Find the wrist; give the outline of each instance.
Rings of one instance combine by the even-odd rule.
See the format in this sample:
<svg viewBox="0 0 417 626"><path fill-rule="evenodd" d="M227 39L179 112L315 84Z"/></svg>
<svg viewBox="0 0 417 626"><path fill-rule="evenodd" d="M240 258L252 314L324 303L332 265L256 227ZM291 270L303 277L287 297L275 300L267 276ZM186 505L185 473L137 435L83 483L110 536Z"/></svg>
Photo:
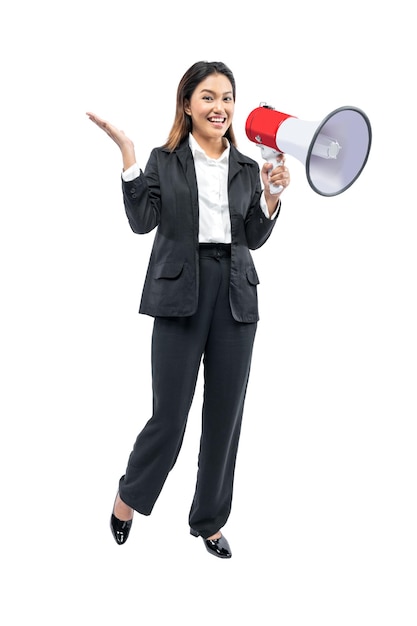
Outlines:
<svg viewBox="0 0 417 626"><path fill-rule="evenodd" d="M136 161L136 159L134 147L132 143L128 143L130 144L125 144L121 146L120 147L122 153L123 165L123 169L125 170L132 166Z"/></svg>

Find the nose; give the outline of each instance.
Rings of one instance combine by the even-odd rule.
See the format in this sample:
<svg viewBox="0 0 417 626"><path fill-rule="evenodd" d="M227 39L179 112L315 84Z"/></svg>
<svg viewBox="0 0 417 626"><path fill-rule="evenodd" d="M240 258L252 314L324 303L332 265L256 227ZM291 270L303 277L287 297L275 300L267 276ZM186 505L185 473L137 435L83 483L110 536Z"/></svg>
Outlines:
<svg viewBox="0 0 417 626"><path fill-rule="evenodd" d="M222 99L218 100L216 100L214 104L214 108L216 112L224 112L224 104Z"/></svg>

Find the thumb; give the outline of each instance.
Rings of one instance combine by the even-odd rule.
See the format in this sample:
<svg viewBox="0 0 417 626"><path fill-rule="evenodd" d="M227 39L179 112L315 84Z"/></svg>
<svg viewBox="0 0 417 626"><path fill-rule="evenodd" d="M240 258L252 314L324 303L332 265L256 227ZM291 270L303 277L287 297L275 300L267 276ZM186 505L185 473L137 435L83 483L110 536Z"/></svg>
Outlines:
<svg viewBox="0 0 417 626"><path fill-rule="evenodd" d="M265 162L262 168L262 170L264 173L268 173L273 167L272 163L268 162Z"/></svg>

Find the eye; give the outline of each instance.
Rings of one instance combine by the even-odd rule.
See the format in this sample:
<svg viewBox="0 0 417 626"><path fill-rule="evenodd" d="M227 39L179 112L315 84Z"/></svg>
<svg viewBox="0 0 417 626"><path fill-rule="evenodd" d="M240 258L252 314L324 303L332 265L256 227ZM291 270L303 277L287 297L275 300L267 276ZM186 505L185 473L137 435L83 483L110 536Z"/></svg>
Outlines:
<svg viewBox="0 0 417 626"><path fill-rule="evenodd" d="M231 96L227 96L223 99L227 102L229 102L233 101L233 98Z"/></svg>
<svg viewBox="0 0 417 626"><path fill-rule="evenodd" d="M212 100L212 97L208 95L204 95L202 99L205 100Z"/></svg>

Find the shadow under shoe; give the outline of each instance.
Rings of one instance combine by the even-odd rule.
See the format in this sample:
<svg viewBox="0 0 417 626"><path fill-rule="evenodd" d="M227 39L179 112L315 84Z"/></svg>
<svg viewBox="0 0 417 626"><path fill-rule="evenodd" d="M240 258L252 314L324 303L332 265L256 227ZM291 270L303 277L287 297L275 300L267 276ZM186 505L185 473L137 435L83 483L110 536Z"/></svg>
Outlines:
<svg viewBox="0 0 417 626"><path fill-rule="evenodd" d="M202 538L204 542L206 548L208 552L216 557L226 559L231 558L232 554L229 544L226 538L222 535L219 539L206 539ZM193 529L190 529L190 534L195 537L199 537L201 535Z"/></svg>

